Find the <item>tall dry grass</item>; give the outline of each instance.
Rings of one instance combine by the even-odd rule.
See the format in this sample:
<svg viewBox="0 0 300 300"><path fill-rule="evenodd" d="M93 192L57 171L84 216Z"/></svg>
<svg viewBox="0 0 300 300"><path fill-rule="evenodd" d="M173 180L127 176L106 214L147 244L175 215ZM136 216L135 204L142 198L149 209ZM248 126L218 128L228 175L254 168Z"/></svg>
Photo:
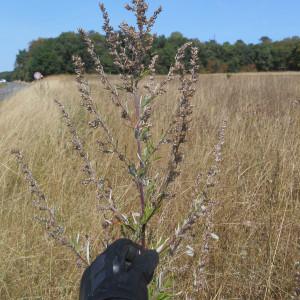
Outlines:
<svg viewBox="0 0 300 300"><path fill-rule="evenodd" d="M254 75L200 75L196 96L193 101L195 106L191 133L189 139L182 173L175 183L181 192L165 205L162 216L170 225L162 227L158 222L156 229L161 235L169 236L188 209L194 179L199 171L205 174L213 159L212 153L218 129L225 116L228 121L220 181L213 198L218 201L214 224L215 231L219 238L210 250L209 278L209 299L290 299L294 290L294 265L300 258L299 250L300 140L300 74L258 74ZM75 266L73 256L47 238L40 226L32 219L36 213L32 207L30 193L10 152L12 148L23 148L29 160L29 164L40 184L57 210L69 237L84 239L87 232L92 242L92 257L99 248L101 223L94 199L95 194L78 183L83 177L80 164L72 148L68 132L54 103L53 98L61 99L78 125L79 134L85 139L95 141L97 137L95 133L83 126L87 117L84 111L79 105L80 100L73 77L59 76L36 83L0 105L0 299L78 299L78 284L82 271ZM93 164L97 161L97 168L109 174L116 194L120 198L123 211L138 210L127 201L134 192L133 187L115 157L103 156L91 145L86 143ZM121 123L118 116L108 101L109 95L99 87L96 79L89 77L94 97L128 155L135 155L132 148L134 138L120 130ZM154 112L154 135L159 136L161 129L169 123L174 107L176 83L172 83L169 91L158 104ZM187 290L191 284L186 278L187 270L177 271L173 275L181 278L181 286L172 287L173 291ZM160 169L164 163L164 150L155 166ZM197 229L193 236L197 240ZM184 299L183 293L179 298Z"/></svg>

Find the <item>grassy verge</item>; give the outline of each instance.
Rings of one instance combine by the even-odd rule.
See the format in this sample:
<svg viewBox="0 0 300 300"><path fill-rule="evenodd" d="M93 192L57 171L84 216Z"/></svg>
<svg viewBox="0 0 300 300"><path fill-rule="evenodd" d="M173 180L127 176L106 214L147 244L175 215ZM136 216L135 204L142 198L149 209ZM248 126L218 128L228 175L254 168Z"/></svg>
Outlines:
<svg viewBox="0 0 300 300"><path fill-rule="evenodd" d="M215 196L219 208L213 220L215 232L220 238L210 250L211 261L208 274L209 295L205 299L290 299L294 286L294 263L299 260L298 246L300 210L299 206L300 190L300 104L294 100L299 98L299 76L286 74L236 75L229 78L224 75L201 75L194 102L195 112L191 135L187 145L189 149L181 175L175 183L180 190L163 209L164 227L157 219L157 231L163 237L170 235L178 225L178 220L187 213L193 179L198 172L205 174L209 165L218 127L226 114L228 122L222 166L220 189ZM86 115L80 105L80 97L77 92L73 77L62 76L51 78L33 85L14 96L0 106L0 139L0 299L78 299L78 283L83 270L77 268L73 256L47 238L39 225L33 220L34 212L29 191L14 161L9 153L12 148L24 149L30 165L43 190L49 197L50 204L56 207L69 236L73 237L89 235L93 258L97 254L95 249L99 249L101 224L95 202L95 192L86 190L79 182L83 179L81 170L82 166L71 146L69 134L53 101L57 97L63 102L78 126L79 135L85 140L90 138L96 143L87 149L93 162L97 161L97 169L110 175L110 181L123 211L128 213L137 211L135 207L130 207L128 201L134 190L131 182L126 181L123 170L113 156L103 156L97 150L96 141L100 137L81 126L86 120ZM99 108L108 116L108 121L117 136L119 144L130 154L135 155L132 137L119 130L121 124L115 109L109 105L109 95L101 89L95 79L91 77L92 90ZM159 138L162 127L167 125L174 107L174 99L177 85L173 82L169 93L163 96L154 116L154 137ZM174 277L180 278L180 286L173 287L175 292L188 290L192 283L185 278L185 270L177 270L173 265ZM157 163L157 173L163 168L167 155L163 150Z"/></svg>

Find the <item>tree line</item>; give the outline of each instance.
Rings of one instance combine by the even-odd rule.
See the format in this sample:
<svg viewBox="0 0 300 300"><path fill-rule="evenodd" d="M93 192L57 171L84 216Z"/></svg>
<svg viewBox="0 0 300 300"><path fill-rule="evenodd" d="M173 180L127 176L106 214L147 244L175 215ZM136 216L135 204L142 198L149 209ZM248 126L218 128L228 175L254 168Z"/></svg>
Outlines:
<svg viewBox="0 0 300 300"><path fill-rule="evenodd" d="M280 41L273 41L267 37L262 37L257 44L248 44L239 39L233 44L226 42L221 44L214 40L203 42L197 39L188 39L178 32L174 32L168 37L161 35L156 37L153 46L153 54L159 54L159 59L157 69L157 74L166 74L173 61L177 49L187 41L193 41L195 45L199 48L200 72L205 73L267 71L296 71L300 70L300 37L287 38ZM66 32L55 38L40 38L30 43L28 49L20 50L16 57L15 68L13 72L4 75L9 79L29 81L33 79L33 73L38 71L45 75L72 73L74 72L72 61L72 56L75 54L80 55L85 63L88 72L93 72L92 62L78 33L70 32ZM88 36L94 41L96 51L100 58L106 72L110 74L115 74L119 71L114 65L105 43L105 37L97 32L91 31Z"/></svg>

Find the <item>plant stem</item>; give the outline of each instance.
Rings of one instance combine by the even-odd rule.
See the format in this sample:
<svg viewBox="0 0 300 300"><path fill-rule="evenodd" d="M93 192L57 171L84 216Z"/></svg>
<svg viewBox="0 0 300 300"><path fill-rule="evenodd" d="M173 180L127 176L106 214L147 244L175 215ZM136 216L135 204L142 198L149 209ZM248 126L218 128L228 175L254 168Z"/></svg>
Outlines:
<svg viewBox="0 0 300 300"><path fill-rule="evenodd" d="M135 128L135 136L137 143L137 149L138 155L140 162L140 169L144 168L144 164L142 160L142 147L140 137L140 120L141 108L140 97L138 93L134 93L135 113L137 122ZM141 219L142 221L145 211L145 199L143 183L141 179L142 178L138 178L137 184L140 196L141 214ZM141 243L144 248L145 246L145 237L146 225L143 225L141 229Z"/></svg>

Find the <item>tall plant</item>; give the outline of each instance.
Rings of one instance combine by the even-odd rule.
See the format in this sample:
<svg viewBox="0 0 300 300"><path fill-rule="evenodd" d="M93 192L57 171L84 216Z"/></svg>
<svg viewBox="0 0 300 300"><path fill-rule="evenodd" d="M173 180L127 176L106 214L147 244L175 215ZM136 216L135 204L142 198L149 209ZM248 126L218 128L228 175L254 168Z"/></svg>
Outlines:
<svg viewBox="0 0 300 300"><path fill-rule="evenodd" d="M140 212L138 219L119 217L124 215L118 212L117 205L113 199L112 191L106 191L105 179L101 180L102 184L97 183L94 178L90 178L90 182L96 184L99 190L98 196L109 205L105 209L110 209L114 216L118 218L123 224L123 234L139 242L145 247L147 243L147 227L152 218L159 210L164 200L169 197L169 186L180 173L180 166L182 159L181 146L186 140L192 113L191 99L195 92L194 84L197 80L197 70L198 50L189 43L185 44L179 49L175 59L175 64L170 68L167 78L159 82L155 82L155 66L158 59L157 55L152 55L151 51L154 37L150 32L161 10L160 6L149 19L146 15L149 5L144 1L132 1L131 5L127 4L124 8L134 13L136 17L137 27L131 26L123 22L119 27L119 31L115 31L110 24L109 16L103 4L100 5L104 20L103 28L106 34L106 41L115 64L119 68L121 76L121 85L116 86L111 83L104 71L100 60L95 52L93 43L84 30L79 31L93 60L96 70L103 85L111 94L112 103L120 110L121 117L132 130L135 140L137 161L130 160L122 151L100 112L96 108L95 103L91 95L89 86L84 76L84 64L79 56L74 57L74 61L78 84L82 99L82 104L92 116L93 120L89 123L90 127L102 130L103 140L98 142L102 152L110 154L114 152L125 167L139 194ZM166 92L167 83L174 79L174 74L179 74L180 82L180 96L177 104L177 108L170 125L158 142L153 141L151 133L151 119L154 100ZM150 167L156 153L164 143L170 144L170 156L166 172L159 180L151 174ZM128 95L132 102L133 111L130 111L120 95L120 91L125 91ZM187 67L184 62L188 51L190 51L190 60ZM147 79L146 83L142 83L142 79Z"/></svg>
<svg viewBox="0 0 300 300"><path fill-rule="evenodd" d="M158 281L161 287L162 274L168 270L167 262L175 258L180 251L198 260L194 268L194 291L206 290L206 275L205 271L209 258L209 240L219 238L213 231L213 224L212 220L215 203L209 198L209 189L215 185L221 159L221 152L224 141L225 121L221 127L218 142L215 149L215 164L210 168L205 185L200 189L196 180L194 197L190 203L190 211L174 231L174 236L164 237L149 234L149 228L156 226L152 220L155 215L158 219L166 200L172 201L171 185L181 173L181 167L184 161L183 144L187 141L193 110L191 102L196 90L198 63L198 49L189 42L180 47L166 77L159 81L155 76L155 67L159 57L152 53L153 36L151 32L156 20L162 9L158 8L151 17L147 17L148 5L145 0L133 0L124 7L136 16L136 27L123 22L117 31L111 26L109 16L103 4L100 5L104 21L103 28L105 32L107 45L114 62L121 75L121 85L114 85L105 73L101 62L95 51L95 47L85 30L80 30L81 35L94 64L97 75L104 88L111 94L111 104L119 110L121 118L126 126L130 128L135 139L136 161L127 156L107 123L104 115L98 110L85 75L85 67L81 58L75 55L74 62L77 82L81 97L81 103L90 116L89 127L101 132L101 140L97 141L99 149L106 155L116 155L126 170L137 191L140 210L138 214L130 215L120 210L118 201L115 197L108 179L104 176L99 178L91 162L74 124L64 106L59 100L55 100L62 113L65 122L69 129L73 145L83 163L83 168L86 178L83 183L95 187L96 197L104 216L103 228L107 243L116 238L110 228L115 224L114 219L121 225L122 235L140 243L143 247L156 246L161 255L162 271ZM50 236L73 251L82 263L89 264L89 246L86 247L86 254L82 254L73 242L65 237L63 227L58 224L55 214L55 210L49 207L47 199L37 184L20 151L14 150L17 159L36 199L35 206L47 214L38 220L44 223ZM153 114L154 104L160 96L167 92L168 83L179 77L179 95L171 121L157 141L153 138L151 121ZM196 256L193 244L183 247L182 244L201 217L205 225L202 236L202 243ZM157 154L163 144L168 145L169 153L167 167L159 174L152 169ZM131 103L124 102L124 94L130 99Z"/></svg>

